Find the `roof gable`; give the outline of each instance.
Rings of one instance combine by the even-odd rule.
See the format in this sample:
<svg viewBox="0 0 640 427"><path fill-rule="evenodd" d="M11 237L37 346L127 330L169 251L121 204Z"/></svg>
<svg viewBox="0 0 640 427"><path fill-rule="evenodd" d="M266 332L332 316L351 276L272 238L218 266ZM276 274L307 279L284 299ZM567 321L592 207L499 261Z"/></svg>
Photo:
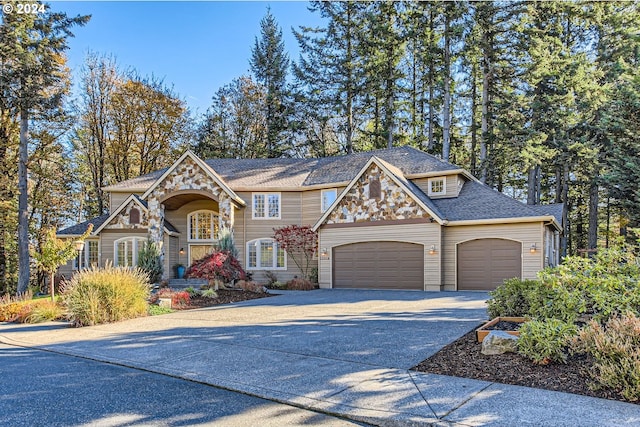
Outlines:
<svg viewBox="0 0 640 427"><path fill-rule="evenodd" d="M136 195L130 195L112 214L99 217L101 220L91 235L97 235L106 228L121 229L142 229L148 227L148 207L146 202ZM128 220L130 212L134 207L140 210L141 215L139 224L129 224ZM164 229L167 233L172 234L178 233L178 230L166 220L164 222ZM59 234L65 234L63 229Z"/></svg>
<svg viewBox="0 0 640 427"><path fill-rule="evenodd" d="M178 171L178 168L185 165L186 163L191 162L186 169L192 175L204 175L205 179L211 180L214 185L218 187L227 194L232 201L241 206L245 205L244 201L240 198L210 166L188 149L179 159L174 162L172 166L165 170L163 174L148 188L142 196L142 199L146 199L157 189L164 183L168 181L171 176ZM178 189L190 189L190 183L185 180L181 177L176 177L170 184ZM199 186L205 183L198 182ZM197 181L202 180L198 176Z"/></svg>
<svg viewBox="0 0 640 427"><path fill-rule="evenodd" d="M364 222L372 222L385 220L433 219L442 225L442 220L433 207L417 194L420 190L414 186L404 177L399 169L376 157L372 156L312 228L316 230L324 224L330 224ZM375 197L371 192L373 182L380 182L380 197Z"/></svg>

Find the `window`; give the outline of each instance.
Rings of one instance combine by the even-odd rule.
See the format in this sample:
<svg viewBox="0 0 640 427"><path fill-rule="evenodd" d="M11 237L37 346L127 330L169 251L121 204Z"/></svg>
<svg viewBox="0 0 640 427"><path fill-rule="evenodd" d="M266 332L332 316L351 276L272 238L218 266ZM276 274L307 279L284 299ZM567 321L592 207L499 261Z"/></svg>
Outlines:
<svg viewBox="0 0 640 427"><path fill-rule="evenodd" d="M446 195L446 183L445 178L430 178L428 181L428 196L437 195Z"/></svg>
<svg viewBox="0 0 640 427"><path fill-rule="evenodd" d="M188 222L188 233L189 241L210 241L218 239L219 226L218 215L214 212L206 210L194 212L188 215L187 224Z"/></svg>
<svg viewBox="0 0 640 427"><path fill-rule="evenodd" d="M329 189L327 190L322 190L321 195L321 206L322 212L324 212L333 204L337 197L337 189Z"/></svg>
<svg viewBox="0 0 640 427"><path fill-rule="evenodd" d="M253 199L253 219L280 219L280 193L253 193L252 197Z"/></svg>
<svg viewBox="0 0 640 427"><path fill-rule="evenodd" d="M99 261L99 241L91 240L93 241L85 241L84 249L82 250L74 260L73 269L78 270L90 267L94 265L98 265Z"/></svg>
<svg viewBox="0 0 640 427"><path fill-rule="evenodd" d="M266 270L286 270L286 254L284 250L280 248L275 240L268 238L253 240L247 243L247 269Z"/></svg>
<svg viewBox="0 0 640 427"><path fill-rule="evenodd" d="M132 267L137 265L139 252L143 247L147 239L135 237L128 237L126 238L119 239L114 242L114 266L128 266Z"/></svg>

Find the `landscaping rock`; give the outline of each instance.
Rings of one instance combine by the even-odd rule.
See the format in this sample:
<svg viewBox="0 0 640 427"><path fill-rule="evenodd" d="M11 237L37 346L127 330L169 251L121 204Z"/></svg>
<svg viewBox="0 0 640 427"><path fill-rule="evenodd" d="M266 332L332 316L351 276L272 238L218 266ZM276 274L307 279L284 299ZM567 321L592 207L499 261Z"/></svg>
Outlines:
<svg viewBox="0 0 640 427"><path fill-rule="evenodd" d="M494 355L517 351L517 343L518 337L511 335L504 331L493 330L486 336L482 342L482 354L489 355Z"/></svg>

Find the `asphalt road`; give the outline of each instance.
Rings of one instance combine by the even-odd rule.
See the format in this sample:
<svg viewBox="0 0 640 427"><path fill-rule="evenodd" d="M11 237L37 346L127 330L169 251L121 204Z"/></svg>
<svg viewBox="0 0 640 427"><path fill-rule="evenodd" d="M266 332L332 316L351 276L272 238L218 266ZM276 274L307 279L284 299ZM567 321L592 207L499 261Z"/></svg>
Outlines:
<svg viewBox="0 0 640 427"><path fill-rule="evenodd" d="M38 350L0 345L0 426L30 426L202 426L206 425L225 426L342 426L363 425L330 416L205 385L147 372ZM224 365L212 365L210 370L225 369Z"/></svg>

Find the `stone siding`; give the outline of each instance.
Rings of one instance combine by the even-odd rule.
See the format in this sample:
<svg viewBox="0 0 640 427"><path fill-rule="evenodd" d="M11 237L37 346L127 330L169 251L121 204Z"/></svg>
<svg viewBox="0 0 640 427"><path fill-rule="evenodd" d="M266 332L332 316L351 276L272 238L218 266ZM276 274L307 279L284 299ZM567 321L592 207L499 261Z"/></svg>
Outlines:
<svg viewBox="0 0 640 427"><path fill-rule="evenodd" d="M362 175L327 218L326 224L334 224L362 222L431 218L430 214L418 205L414 198L408 194L389 176L376 164L372 164ZM381 193L379 198L370 198L369 193L370 182L377 179L380 183Z"/></svg>
<svg viewBox="0 0 640 427"><path fill-rule="evenodd" d="M164 215L164 207L160 201L168 198L172 193L185 190L197 190L204 191L210 194L212 198L217 199L219 206L219 222L220 228L225 227L233 229L233 205L229 196L192 158L186 157L183 162L178 165L173 172L162 181L147 198L149 210L149 233L151 238L154 242L161 243L163 239Z"/></svg>
<svg viewBox="0 0 640 427"><path fill-rule="evenodd" d="M149 217L148 213L144 207L132 200L127 205L109 224L104 227L107 229L134 229L147 228L149 221ZM130 224L129 221L130 216L130 212L133 208L137 208L140 213L140 222L137 224Z"/></svg>

